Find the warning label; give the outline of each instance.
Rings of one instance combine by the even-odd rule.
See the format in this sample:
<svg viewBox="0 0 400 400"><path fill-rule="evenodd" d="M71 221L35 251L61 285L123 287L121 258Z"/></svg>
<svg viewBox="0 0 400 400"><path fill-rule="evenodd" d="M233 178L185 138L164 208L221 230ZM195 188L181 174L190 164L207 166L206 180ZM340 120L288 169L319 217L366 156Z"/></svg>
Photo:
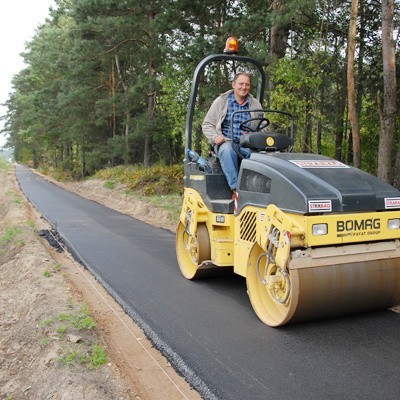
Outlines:
<svg viewBox="0 0 400 400"><path fill-rule="evenodd" d="M296 165L301 168L350 168L350 167L337 160L288 160L292 163Z"/></svg>
<svg viewBox="0 0 400 400"><path fill-rule="evenodd" d="M385 209L387 209L400 208L400 199L399 197L397 198L385 198Z"/></svg>
<svg viewBox="0 0 400 400"><path fill-rule="evenodd" d="M309 203L308 204L309 212L331 212L332 210L332 204L331 200L320 200L316 201L312 200L307 202Z"/></svg>

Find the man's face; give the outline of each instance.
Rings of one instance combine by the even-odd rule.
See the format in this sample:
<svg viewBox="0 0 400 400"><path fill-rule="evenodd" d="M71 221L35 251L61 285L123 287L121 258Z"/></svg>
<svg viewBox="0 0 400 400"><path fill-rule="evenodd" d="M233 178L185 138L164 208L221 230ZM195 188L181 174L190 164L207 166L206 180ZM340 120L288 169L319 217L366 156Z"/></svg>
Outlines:
<svg viewBox="0 0 400 400"><path fill-rule="evenodd" d="M232 86L234 90L234 95L236 99L240 102L244 100L247 96L250 90L251 83L249 77L245 75L239 75L236 80L232 84Z"/></svg>

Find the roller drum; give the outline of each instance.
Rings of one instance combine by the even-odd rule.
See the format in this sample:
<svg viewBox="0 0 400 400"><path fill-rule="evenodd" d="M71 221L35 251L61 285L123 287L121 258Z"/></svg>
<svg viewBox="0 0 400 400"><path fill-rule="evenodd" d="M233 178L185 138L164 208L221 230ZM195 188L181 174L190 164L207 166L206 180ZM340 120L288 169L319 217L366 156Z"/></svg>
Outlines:
<svg viewBox="0 0 400 400"><path fill-rule="evenodd" d="M291 270L292 281L297 281L298 298L295 312L292 318L292 322L330 317L383 309L398 305L400 301L400 258L348 263L344 264Z"/></svg>
<svg viewBox="0 0 400 400"><path fill-rule="evenodd" d="M249 296L254 310L262 321L271 326L279 326L287 323L319 319L383 309L393 307L400 304L400 247L398 241L383 243L354 245L293 252L286 272L275 266L271 267L266 257L260 262L263 256L261 249L256 247L249 260L249 269L246 277Z"/></svg>

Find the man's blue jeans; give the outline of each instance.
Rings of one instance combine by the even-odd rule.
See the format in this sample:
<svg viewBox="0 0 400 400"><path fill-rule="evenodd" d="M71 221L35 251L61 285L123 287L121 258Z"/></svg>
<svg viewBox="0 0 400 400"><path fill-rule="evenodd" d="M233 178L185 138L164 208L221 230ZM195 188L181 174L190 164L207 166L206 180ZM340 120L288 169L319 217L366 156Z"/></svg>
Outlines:
<svg viewBox="0 0 400 400"><path fill-rule="evenodd" d="M232 141L228 141L220 145L218 150L218 154L221 166L222 169L226 177L228 184L232 190L236 190L237 181L238 175L238 156L232 147ZM246 158L250 158L250 150L246 148L239 148L239 152ZM233 143L233 146L238 146L237 144Z"/></svg>

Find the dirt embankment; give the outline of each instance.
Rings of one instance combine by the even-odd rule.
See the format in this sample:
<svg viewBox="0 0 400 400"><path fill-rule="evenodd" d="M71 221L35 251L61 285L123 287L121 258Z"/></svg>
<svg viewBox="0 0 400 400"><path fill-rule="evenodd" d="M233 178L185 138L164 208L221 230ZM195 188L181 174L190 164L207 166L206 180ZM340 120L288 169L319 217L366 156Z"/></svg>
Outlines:
<svg viewBox="0 0 400 400"><path fill-rule="evenodd" d="M58 253L37 232L41 230L48 231L52 229L29 204L19 190L13 169L0 171L0 283L0 399L14 400L23 399L61 399L66 400L93 399L199 399L200 397L182 378L177 375L166 359L155 350L141 331L86 270L76 263L66 252ZM152 215L167 228L173 229L173 225L165 214L145 204L135 203L121 191L105 189L101 181L89 181L81 184L64 185L70 190L123 212L151 222ZM103 359L105 349L107 360Z"/></svg>

